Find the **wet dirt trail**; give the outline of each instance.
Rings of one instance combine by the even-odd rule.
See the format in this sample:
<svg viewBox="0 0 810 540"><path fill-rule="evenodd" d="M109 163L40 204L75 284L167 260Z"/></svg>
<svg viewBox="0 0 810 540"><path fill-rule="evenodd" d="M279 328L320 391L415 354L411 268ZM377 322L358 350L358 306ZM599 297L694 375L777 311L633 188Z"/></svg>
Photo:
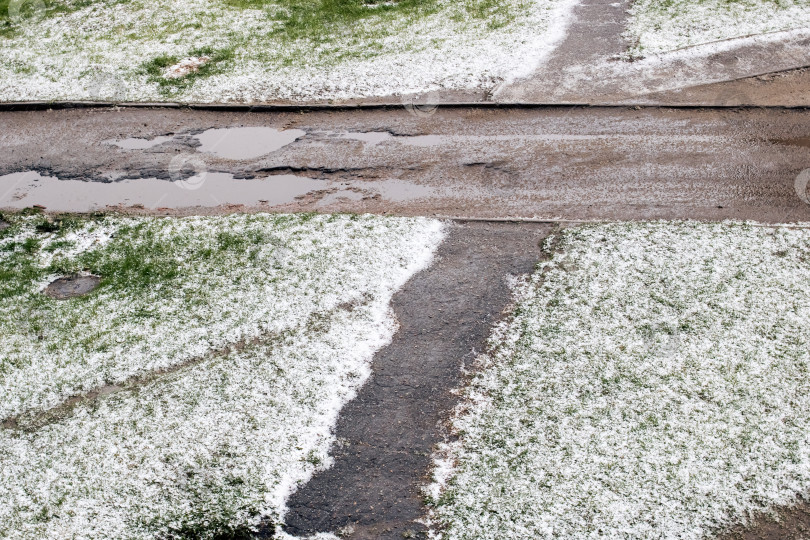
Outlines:
<svg viewBox="0 0 810 540"><path fill-rule="evenodd" d="M414 538L425 527L414 521L424 516L421 487L429 480L430 454L443 437L439 424L457 402L451 390L460 386L463 362L468 365L484 348L493 324L511 301L508 276L530 273L541 258L539 244L553 228L546 224L453 223L433 265L410 280L394 297L393 305L400 327L391 344L375 355L372 378L341 412L336 431L339 443L333 451L335 462L331 468L318 474L288 501L287 531L297 535L344 530L354 539L391 539Z"/></svg>
<svg viewBox="0 0 810 540"><path fill-rule="evenodd" d="M604 89L587 91L581 87L595 86L599 82L585 80L585 74L598 68L600 64L625 52L627 44L622 35L628 16L627 11L631 4L630 0L581 0L572 10L571 21L566 32L566 36L537 69L533 76L495 91L496 100L515 102L531 101L536 102L599 102ZM571 92L573 84L577 86L576 91Z"/></svg>

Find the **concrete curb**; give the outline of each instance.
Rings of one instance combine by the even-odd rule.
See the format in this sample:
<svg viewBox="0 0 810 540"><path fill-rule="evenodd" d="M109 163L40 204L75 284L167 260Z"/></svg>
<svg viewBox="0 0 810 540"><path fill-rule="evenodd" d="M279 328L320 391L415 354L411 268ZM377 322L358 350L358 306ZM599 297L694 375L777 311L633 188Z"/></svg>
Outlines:
<svg viewBox="0 0 810 540"><path fill-rule="evenodd" d="M127 102L45 101L34 101L30 102L10 102L0 103L0 112L23 112L72 109L160 109L182 109L207 111L273 113L288 112L350 111L371 111L404 109L402 103L319 104L242 104L214 103L208 104L160 102ZM688 104L675 104L642 102L632 103L542 102L455 102L451 103L432 104L438 109L454 110L463 109L501 109L505 110L585 108L598 109L673 109L688 110L711 109L756 109L776 111L781 110L805 110L810 109L809 105L721 105L708 103Z"/></svg>

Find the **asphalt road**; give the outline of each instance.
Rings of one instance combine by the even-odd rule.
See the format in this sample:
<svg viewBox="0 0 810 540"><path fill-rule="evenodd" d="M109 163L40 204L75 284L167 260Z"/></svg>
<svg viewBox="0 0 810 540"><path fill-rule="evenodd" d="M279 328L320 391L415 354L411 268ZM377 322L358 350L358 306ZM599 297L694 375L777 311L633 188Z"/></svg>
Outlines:
<svg viewBox="0 0 810 540"><path fill-rule="evenodd" d="M769 222L810 221L810 211L800 173L810 166L810 110L763 108L748 109L606 108L554 107L535 109L454 108L410 112L404 109L324 112L244 113L162 109L68 110L45 112L7 112L0 115L0 208L42 205L53 211L115 208L133 212L166 213L210 213L234 211L335 211L476 218L521 218L582 220L653 219L747 219ZM213 128L233 128L239 125L301 131L297 140L259 157L236 156L240 147L276 148L280 135L258 135L254 132L209 132L204 147L196 135ZM119 148L114 140L156 137L149 148Z"/></svg>

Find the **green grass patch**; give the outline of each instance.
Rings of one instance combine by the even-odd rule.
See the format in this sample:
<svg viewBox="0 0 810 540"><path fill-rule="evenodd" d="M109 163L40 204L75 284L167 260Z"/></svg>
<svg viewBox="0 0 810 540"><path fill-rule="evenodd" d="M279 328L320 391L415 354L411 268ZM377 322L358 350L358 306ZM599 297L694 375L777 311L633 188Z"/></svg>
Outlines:
<svg viewBox="0 0 810 540"><path fill-rule="evenodd" d="M273 24L268 36L287 42L305 40L314 44L324 44L334 41L337 36L349 35L358 41L385 37L392 27L385 22L406 21L411 24L436 13L446 6L435 0L291 0L281 3L265 0L224 0L226 5L242 9L263 9ZM466 20L487 20L491 29L502 27L512 21L523 6L502 0L466 0L460 4L460 9L453 17L454 22L462 22ZM344 50L339 53L336 61L365 55L356 51ZM289 64L297 59L291 58L285 63ZM373 52L366 49L363 53Z"/></svg>
<svg viewBox="0 0 810 540"><path fill-rule="evenodd" d="M369 374L372 351L385 344L394 330L393 320L385 319L392 293L424 264L442 237L441 224L430 220L337 215L239 215L175 218L100 216L86 218L23 213L4 216L10 226L0 232L0 449L3 465L0 469L0 537L15 540L38 538L235 540L254 537L258 528L282 523L286 493L327 462L335 404L345 403ZM103 280L97 289L82 297L58 300L41 293L46 285L63 274L81 271L99 274Z"/></svg>
<svg viewBox="0 0 810 540"><path fill-rule="evenodd" d="M50 18L60 15L74 12L98 2L98 0L0 0L0 38L12 38L17 34L21 26L31 21ZM111 8L120 3L130 2L128 0L101 0Z"/></svg>
<svg viewBox="0 0 810 540"><path fill-rule="evenodd" d="M201 57L206 56L210 58L209 62L185 76L176 78L166 78L164 74L166 69L178 63L182 58L175 55L161 55L147 62L142 65L142 72L148 76L149 81L158 85L162 94L169 96L185 90L191 86L198 80L223 71L227 64L234 56L234 47L216 49L212 47L203 47L191 51L186 57Z"/></svg>

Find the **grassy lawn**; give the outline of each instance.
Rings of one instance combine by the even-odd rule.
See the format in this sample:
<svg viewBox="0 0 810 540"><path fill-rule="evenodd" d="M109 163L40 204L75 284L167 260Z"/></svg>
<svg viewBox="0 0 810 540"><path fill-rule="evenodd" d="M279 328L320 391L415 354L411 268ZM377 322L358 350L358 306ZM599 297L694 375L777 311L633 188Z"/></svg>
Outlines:
<svg viewBox="0 0 810 540"><path fill-rule="evenodd" d="M632 43L631 54L635 56L671 51L679 48L733 38L778 31L810 27L810 1L806 0L635 0L630 11L631 17L625 36Z"/></svg>
<svg viewBox="0 0 810 540"><path fill-rule="evenodd" d="M184 101L264 101L276 99L341 98L414 92L442 88L477 88L493 84L525 66L542 38L559 0L180 0L0 0L0 44L5 52L0 61L0 100L67 99L169 100ZM209 60L202 70L174 79L165 78L166 69L186 58L206 56Z"/></svg>
<svg viewBox="0 0 810 540"><path fill-rule="evenodd" d="M9 228L0 231L0 421L0 538L238 538L255 528L261 518L281 523L288 494L318 468L328 465L333 425L341 407L368 376L372 354L389 340L396 328L388 307L392 293L428 262L443 233L439 222L421 219L392 219L362 216L262 215L172 219L104 217L88 218L11 215ZM102 277L99 287L86 296L58 301L39 292L55 277L88 272ZM102 388L99 397L67 400Z"/></svg>
<svg viewBox="0 0 810 540"><path fill-rule="evenodd" d="M490 351L480 358L453 424L460 440L444 448L431 492L432 517L442 539L607 538L643 539L664 538L699 539L711 536L759 511L794 502L797 495L810 493L810 268L810 231L731 224L654 223L591 226L566 230L548 245L549 258L519 287L513 314L492 333Z"/></svg>

